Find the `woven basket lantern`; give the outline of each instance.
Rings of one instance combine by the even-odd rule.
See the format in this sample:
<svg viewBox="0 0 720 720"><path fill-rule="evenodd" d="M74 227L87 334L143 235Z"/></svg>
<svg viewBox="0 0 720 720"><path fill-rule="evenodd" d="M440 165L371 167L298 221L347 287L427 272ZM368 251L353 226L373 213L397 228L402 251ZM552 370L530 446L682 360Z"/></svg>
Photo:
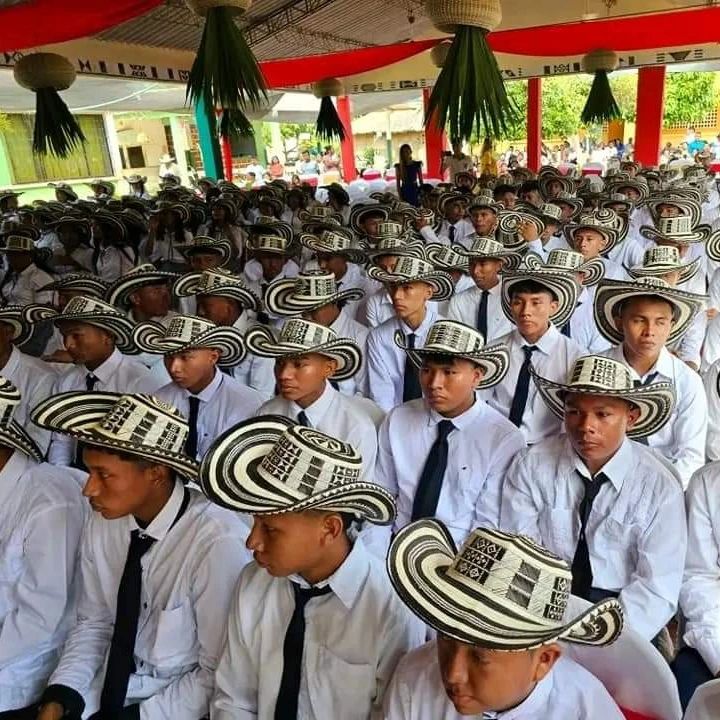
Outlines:
<svg viewBox="0 0 720 720"><path fill-rule="evenodd" d="M346 130L338 114L332 98L343 95L345 91L342 82L336 78L327 78L313 84L312 88L314 96L322 100L316 124L316 135L329 141L336 139L343 141L346 135Z"/></svg>
<svg viewBox="0 0 720 720"><path fill-rule="evenodd" d="M228 8L233 15L243 15L251 6L253 0L186 0L187 4L194 13L201 17L205 17L210 9L221 7Z"/></svg>
<svg viewBox="0 0 720 720"><path fill-rule="evenodd" d="M617 54L612 51L600 49L586 54L582 61L583 70L587 73L594 75L594 79L588 97L586 104L581 114L581 119L583 123L587 124L604 122L621 116L621 111L613 96L607 75L617 69L619 62Z"/></svg>
<svg viewBox="0 0 720 720"><path fill-rule="evenodd" d="M451 42L442 42L434 47L431 51L431 59L436 68L443 68L451 46Z"/></svg>
<svg viewBox="0 0 720 720"><path fill-rule="evenodd" d="M597 50L585 55L582 60L582 67L584 71L589 74L594 74L598 71L604 71L608 73L612 72L617 69L619 62L619 58L615 52L606 50Z"/></svg>
<svg viewBox="0 0 720 720"><path fill-rule="evenodd" d="M60 91L70 88L76 79L76 72L72 63L63 56L52 53L34 53L21 58L14 66L14 79L23 88L34 91L49 88Z"/></svg>
<svg viewBox="0 0 720 720"><path fill-rule="evenodd" d="M502 14L500 0L426 0L425 5L426 14L438 29L449 34L454 34L459 26L479 27L489 32L496 28L502 20Z"/></svg>
<svg viewBox="0 0 720 720"><path fill-rule="evenodd" d="M325 97L337 97L344 94L344 87L341 81L335 78L329 78L314 83L312 87L313 93L316 98L321 99Z"/></svg>

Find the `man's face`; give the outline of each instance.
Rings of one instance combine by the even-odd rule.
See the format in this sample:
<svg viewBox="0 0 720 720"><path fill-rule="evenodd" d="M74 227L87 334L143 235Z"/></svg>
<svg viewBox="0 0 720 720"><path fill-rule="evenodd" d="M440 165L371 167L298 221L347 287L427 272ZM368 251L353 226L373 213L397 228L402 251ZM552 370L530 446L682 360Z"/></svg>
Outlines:
<svg viewBox="0 0 720 720"><path fill-rule="evenodd" d="M375 258L374 263L375 264L386 272L392 272L399 257L395 255L383 255Z"/></svg>
<svg viewBox="0 0 720 720"><path fill-rule="evenodd" d="M549 292L543 292L531 293L524 292L512 294L510 308L513 319L521 335L531 337L543 334L549 326L551 316L558 310L558 301L553 299Z"/></svg>
<svg viewBox="0 0 720 720"><path fill-rule="evenodd" d="M539 191L534 189L523 192L521 198L525 202L535 206L540 207L544 201Z"/></svg>
<svg viewBox="0 0 720 720"><path fill-rule="evenodd" d="M561 222L568 222L572 216L575 209L574 206L570 205L566 203L557 203L561 211Z"/></svg>
<svg viewBox="0 0 720 720"><path fill-rule="evenodd" d="M496 286L499 282L499 274L502 268L502 261L497 259L470 258L470 274L478 288L482 290L490 290Z"/></svg>
<svg viewBox="0 0 720 720"><path fill-rule="evenodd" d="M451 202L446 205L445 214L446 218L451 224L455 224L463 217L464 213L464 209L462 204L458 202Z"/></svg>
<svg viewBox="0 0 720 720"><path fill-rule="evenodd" d="M546 241L551 237L556 234L559 228L559 224L551 220L546 220L544 224L543 230L541 234L541 240Z"/></svg>
<svg viewBox="0 0 720 720"><path fill-rule="evenodd" d="M607 244L606 240L600 232L592 229L579 229L574 236L574 249L582 254L586 261L598 257Z"/></svg>
<svg viewBox="0 0 720 720"><path fill-rule="evenodd" d="M379 217L368 217L362 221L361 226L365 233L370 236L377 236L378 230L378 225L381 220Z"/></svg>
<svg viewBox="0 0 720 720"><path fill-rule="evenodd" d="M478 716L486 712L502 711L519 705L532 691L535 685L545 677L561 654L559 646L554 644L532 651L508 652L486 649L460 642L439 634L437 640L438 663L445 691L459 714Z"/></svg>
<svg viewBox="0 0 720 720"><path fill-rule="evenodd" d="M618 192L625 195L629 200L636 201L640 199L640 192L636 188L632 187L619 187Z"/></svg>
<svg viewBox="0 0 720 720"><path fill-rule="evenodd" d="M189 264L192 271L197 272L201 272L205 270L215 268L220 266L222 258L220 254L213 252L196 252L189 255Z"/></svg>
<svg viewBox="0 0 720 720"><path fill-rule="evenodd" d="M171 301L169 289L166 283L146 286L139 288L130 295L130 301L133 307L137 309L144 314L151 317L163 317L167 315L170 309Z"/></svg>
<svg viewBox="0 0 720 720"><path fill-rule="evenodd" d="M565 401L565 428L573 448L590 469L601 467L617 452L624 440L627 430L632 428L639 416L639 409L623 399L576 393L567 393Z"/></svg>
<svg viewBox="0 0 720 720"><path fill-rule="evenodd" d="M495 198L497 202L502 203L506 209L513 209L518 196L514 192L506 191L500 195Z"/></svg>
<svg viewBox="0 0 720 720"><path fill-rule="evenodd" d="M671 204L664 204L664 203L657 206L657 212L659 217L664 218L677 217L681 215L681 211L679 207L675 205Z"/></svg>
<svg viewBox="0 0 720 720"><path fill-rule="evenodd" d="M167 371L173 381L179 386L190 391L201 390L213 379L217 362L220 357L219 351L206 348L199 348L164 356L164 363Z"/></svg>
<svg viewBox="0 0 720 720"><path fill-rule="evenodd" d="M308 161L310 160L310 156L309 152L305 151L303 151L301 156L303 161L307 162Z"/></svg>
<svg viewBox="0 0 720 720"><path fill-rule="evenodd" d="M158 482L162 480L168 470L155 465L146 466L89 446L83 448L83 461L87 468L88 476L82 493L89 501L93 511L98 512L106 519L111 520L134 514L146 504Z"/></svg>
<svg viewBox="0 0 720 720"><path fill-rule="evenodd" d="M388 290L395 311L400 320L411 317L422 310L433 295L433 289L430 285L420 282L412 282L407 284L397 285L389 285Z"/></svg>
<svg viewBox="0 0 720 720"><path fill-rule="evenodd" d="M19 273L26 269L33 261L33 257L31 253L27 252L8 252L6 255L8 264L14 273Z"/></svg>
<svg viewBox="0 0 720 720"><path fill-rule="evenodd" d="M556 180L552 180L548 182L547 187L548 198L553 198L557 196L563 189L563 185L560 181Z"/></svg>
<svg viewBox="0 0 720 720"><path fill-rule="evenodd" d="M337 368L336 362L328 357L314 353L292 357L278 358L275 362L275 375L280 395L287 400L298 402L315 396L322 392L326 381L333 375Z"/></svg>
<svg viewBox="0 0 720 720"><path fill-rule="evenodd" d="M345 274L347 270L347 260L343 256L324 253L318 253L317 256L318 265L323 271L333 273L336 279L341 279Z"/></svg>
<svg viewBox="0 0 720 720"><path fill-rule="evenodd" d="M5 353L12 349L12 341L14 333L13 327L4 322L0 322L0 353Z"/></svg>
<svg viewBox="0 0 720 720"><path fill-rule="evenodd" d="M478 366L468 360L455 358L451 360L440 362L427 358L420 368L419 377L424 396L430 407L440 414L449 417L455 417L470 407L474 400L474 392L484 375L484 371Z"/></svg>
<svg viewBox="0 0 720 720"><path fill-rule="evenodd" d="M258 258L263 270L263 278L267 281L275 279L281 272L285 264L285 256L272 253L261 253Z"/></svg>
<svg viewBox="0 0 720 720"><path fill-rule="evenodd" d="M665 345L673 326L673 315L671 306L665 301L649 297L640 297L627 301L621 311L620 317L615 318L616 326L622 331L624 338L624 344L632 354L638 357L654 360Z"/></svg>
<svg viewBox="0 0 720 720"><path fill-rule="evenodd" d="M233 326L240 316L242 311L238 303L233 299L217 296L200 296L197 301L198 311L198 315L220 326L228 327Z"/></svg>
<svg viewBox="0 0 720 720"><path fill-rule="evenodd" d="M226 207L217 204L212 207L211 213L213 221L220 223L224 222L226 218Z"/></svg>
<svg viewBox="0 0 720 720"><path fill-rule="evenodd" d="M339 310L337 304L328 304L305 313L303 313L303 319L328 327L335 321Z"/></svg>
<svg viewBox="0 0 720 720"><path fill-rule="evenodd" d="M487 208L477 208L472 211L471 220L476 233L481 236L488 236L493 234L494 232L497 220L497 216L494 212Z"/></svg>
<svg viewBox="0 0 720 720"><path fill-rule="evenodd" d="M108 358L114 349L114 340L111 334L104 330L89 324L77 322L62 321L58 323L58 327L63 337L65 348L71 357L74 363L85 365L96 365Z"/></svg>

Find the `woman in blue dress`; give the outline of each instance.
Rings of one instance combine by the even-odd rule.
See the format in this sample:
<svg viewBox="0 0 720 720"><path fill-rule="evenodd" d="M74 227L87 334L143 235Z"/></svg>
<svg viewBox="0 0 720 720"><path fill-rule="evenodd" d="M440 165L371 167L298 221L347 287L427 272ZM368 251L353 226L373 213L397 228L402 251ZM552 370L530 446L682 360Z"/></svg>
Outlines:
<svg viewBox="0 0 720 720"><path fill-rule="evenodd" d="M423 182L422 169L422 162L412 160L412 147L408 144L403 144L400 148L399 152L400 156L400 162L395 165L397 189L399 197L404 201L415 206L419 206L419 191Z"/></svg>

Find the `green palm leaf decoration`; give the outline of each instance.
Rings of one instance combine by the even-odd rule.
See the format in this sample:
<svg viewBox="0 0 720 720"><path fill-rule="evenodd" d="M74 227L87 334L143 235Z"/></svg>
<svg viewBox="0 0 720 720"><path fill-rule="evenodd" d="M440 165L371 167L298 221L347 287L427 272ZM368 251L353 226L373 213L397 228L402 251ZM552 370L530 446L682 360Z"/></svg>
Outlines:
<svg viewBox="0 0 720 720"><path fill-rule="evenodd" d="M614 52L601 50L590 53L583 58L583 69L587 72L595 75L586 104L581 114L581 120L586 125L596 123L602 124L606 121L621 117L622 113L613 95L608 76L617 66L618 62L617 56Z"/></svg>

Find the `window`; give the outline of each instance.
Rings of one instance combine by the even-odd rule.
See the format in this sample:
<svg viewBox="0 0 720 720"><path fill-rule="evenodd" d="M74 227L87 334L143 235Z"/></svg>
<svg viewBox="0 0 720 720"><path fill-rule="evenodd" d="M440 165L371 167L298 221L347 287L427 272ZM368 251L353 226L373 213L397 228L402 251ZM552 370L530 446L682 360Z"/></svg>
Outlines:
<svg viewBox="0 0 720 720"><path fill-rule="evenodd" d="M32 144L34 117L30 115L10 114L8 118L8 126L3 132L14 184L19 184L48 181L110 176L113 172L107 144L102 116L96 115L81 115L75 116L86 138L86 142L65 159L55 157L50 155L42 156L33 153Z"/></svg>
<svg viewBox="0 0 720 720"><path fill-rule="evenodd" d="M142 168L146 167L144 152L142 146L129 146L125 148L127 153L127 160L129 168Z"/></svg>

